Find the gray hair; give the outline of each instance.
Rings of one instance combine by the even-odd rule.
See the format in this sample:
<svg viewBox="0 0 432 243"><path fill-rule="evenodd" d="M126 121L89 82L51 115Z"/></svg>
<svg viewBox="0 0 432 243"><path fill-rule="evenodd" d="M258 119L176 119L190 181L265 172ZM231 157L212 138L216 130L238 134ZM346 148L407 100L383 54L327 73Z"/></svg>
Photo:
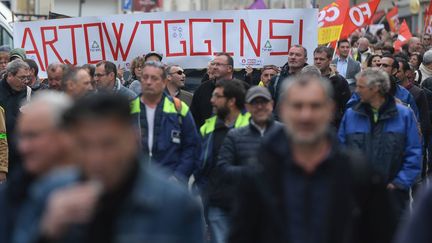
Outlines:
<svg viewBox="0 0 432 243"><path fill-rule="evenodd" d="M379 88L379 93L384 96L385 95L389 92L390 88L390 81L389 77L387 73L381 70L369 68L362 71L355 76L355 79L358 80L361 78L365 78L367 81L367 86L369 87L373 87L375 86Z"/></svg>
<svg viewBox="0 0 432 243"><path fill-rule="evenodd" d="M73 103L72 99L67 95L63 93L55 91L49 90L44 90L37 93L33 96L30 102L25 105L24 114L26 110L30 110L33 106L36 107L43 106L49 108L52 118L51 116L53 122L53 126L57 128L61 128L61 123L63 114L70 108L72 107Z"/></svg>
<svg viewBox="0 0 432 243"><path fill-rule="evenodd" d="M179 65L173 64L169 64L171 65L167 65L165 69L165 70L168 76L169 74L170 76L171 70L174 66L175 67L181 67Z"/></svg>
<svg viewBox="0 0 432 243"><path fill-rule="evenodd" d="M428 65L432 64L432 50L428 50L428 51L424 53L423 58L423 63L424 65Z"/></svg>
<svg viewBox="0 0 432 243"><path fill-rule="evenodd" d="M148 61L144 63L143 68L143 69L148 66L157 68L161 70L162 70L162 76L161 76L164 81L167 77L167 72L163 63L155 61Z"/></svg>
<svg viewBox="0 0 432 243"><path fill-rule="evenodd" d="M64 64L58 63L52 63L48 65L47 70L48 71L54 72L59 68L61 68L63 71L64 67Z"/></svg>
<svg viewBox="0 0 432 243"><path fill-rule="evenodd" d="M20 69L22 69L29 70L30 68L28 64L22 60L21 59L17 59L13 61L8 63L8 64L6 67L7 74L9 74L16 75Z"/></svg>
<svg viewBox="0 0 432 243"><path fill-rule="evenodd" d="M320 85L323 89L327 100L331 100L334 94L333 88L330 83L327 79L320 76L314 74L312 75L309 73L305 73L292 77L287 78L289 79L284 80L280 95L281 99L281 100L285 99L290 89L294 87L295 86L305 86L311 83L316 83Z"/></svg>
<svg viewBox="0 0 432 243"><path fill-rule="evenodd" d="M310 75L314 76L321 77L321 73L320 69L313 65L308 65L304 67L303 67L301 71L301 74L304 75Z"/></svg>

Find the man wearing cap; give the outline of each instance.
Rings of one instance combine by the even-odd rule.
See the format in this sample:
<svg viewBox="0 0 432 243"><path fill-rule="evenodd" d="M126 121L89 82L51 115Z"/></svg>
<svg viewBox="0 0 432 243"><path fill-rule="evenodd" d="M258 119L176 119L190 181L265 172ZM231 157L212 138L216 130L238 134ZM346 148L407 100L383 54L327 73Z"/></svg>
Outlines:
<svg viewBox="0 0 432 243"><path fill-rule="evenodd" d="M24 49L20 48L14 48L16 49L12 49L9 54L9 60L10 62L14 60L19 59L23 60L26 59L26 53Z"/></svg>
<svg viewBox="0 0 432 243"><path fill-rule="evenodd" d="M219 152L218 160L216 170L214 174L220 193L217 207L228 215L232 213L233 202L235 195L234 191L239 181L241 181L243 175L249 167L255 163L258 149L264 136L269 132L275 129L282 127L281 123L274 121L272 117L273 107L273 103L270 92L264 87L256 86L247 91L246 97L246 108L251 115L250 124L244 127L233 129L228 132ZM230 228L230 220L228 220L228 228Z"/></svg>

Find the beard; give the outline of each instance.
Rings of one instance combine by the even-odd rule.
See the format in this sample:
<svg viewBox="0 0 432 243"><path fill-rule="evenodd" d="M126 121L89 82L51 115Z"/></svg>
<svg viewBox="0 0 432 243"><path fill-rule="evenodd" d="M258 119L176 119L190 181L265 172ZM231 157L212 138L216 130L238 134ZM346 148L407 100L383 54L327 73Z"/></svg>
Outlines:
<svg viewBox="0 0 432 243"><path fill-rule="evenodd" d="M216 109L216 113L217 117L221 119L221 120L225 120L225 119L228 115L230 111L229 109L225 104L225 106L217 108Z"/></svg>

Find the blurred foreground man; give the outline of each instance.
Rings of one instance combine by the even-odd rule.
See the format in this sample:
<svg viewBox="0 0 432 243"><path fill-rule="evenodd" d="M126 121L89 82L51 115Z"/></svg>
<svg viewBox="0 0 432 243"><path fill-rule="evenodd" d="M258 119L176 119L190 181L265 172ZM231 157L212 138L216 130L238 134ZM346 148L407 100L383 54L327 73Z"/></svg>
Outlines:
<svg viewBox="0 0 432 243"><path fill-rule="evenodd" d="M183 189L169 182L166 176L161 174L154 168L147 166L139 155L139 146L136 142L137 137L128 101L125 97L105 94L100 94L79 100L64 116L64 124L74 135L77 145L77 155L81 168L80 181L69 187L57 192L50 197L42 219L40 242L59 242L132 243L153 242L176 243L203 243L203 228L199 206Z"/></svg>
<svg viewBox="0 0 432 243"><path fill-rule="evenodd" d="M410 199L410 190L421 172L422 158L422 153L420 133L414 113L410 108L396 102L395 98L389 94L390 84L389 77L384 71L368 69L356 75L357 83L357 91L362 102L347 110L342 120L339 131L339 139L341 143L346 145L351 149L358 149L367 157L375 178L379 179L386 184L390 200L389 207L392 213L387 222L391 227L396 227L408 206Z"/></svg>
<svg viewBox="0 0 432 243"><path fill-rule="evenodd" d="M234 216L229 242L235 243L276 242L312 243L389 242L380 236L386 232L383 228L384 222L378 213L373 215L373 220L368 221L363 212L363 189L368 188L369 179L365 164L355 156L339 146L337 140L329 131L334 107L331 85L327 81L313 75L301 75L287 81L281 94L280 117L285 125L264 137L261 147L257 152L259 167L243 180L236 193L238 199L234 211ZM377 212L382 213L386 211L377 205Z"/></svg>
<svg viewBox="0 0 432 243"><path fill-rule="evenodd" d="M38 230L38 220L41 214L40 205L44 198L48 196L49 192L58 186L66 184L72 181L67 175L66 177L63 169L72 164L71 149L71 141L70 137L60 126L60 122L62 113L71 106L72 102L66 95L51 91L40 91L29 104L24 107L17 123L18 149L23 159L23 170L9 178L5 188L0 191L0 215L2 215L0 225L0 242L30 242L33 238Z"/></svg>

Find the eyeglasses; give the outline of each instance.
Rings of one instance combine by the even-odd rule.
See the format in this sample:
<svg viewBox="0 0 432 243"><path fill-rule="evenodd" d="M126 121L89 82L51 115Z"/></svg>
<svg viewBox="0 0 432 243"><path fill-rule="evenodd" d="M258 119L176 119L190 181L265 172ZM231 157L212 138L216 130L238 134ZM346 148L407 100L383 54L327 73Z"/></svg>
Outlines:
<svg viewBox="0 0 432 243"><path fill-rule="evenodd" d="M223 98L226 96L217 94L212 94L212 97L215 98L220 99L218 98Z"/></svg>
<svg viewBox="0 0 432 243"><path fill-rule="evenodd" d="M30 78L30 76L14 76L21 81L29 80Z"/></svg>
<svg viewBox="0 0 432 243"><path fill-rule="evenodd" d="M101 73L98 73L94 74L94 76L99 78L107 75L106 73L102 74Z"/></svg>
<svg viewBox="0 0 432 243"><path fill-rule="evenodd" d="M184 73L184 71L183 70L179 70L178 71L171 73L169 73L170 75L174 74L183 75Z"/></svg>

